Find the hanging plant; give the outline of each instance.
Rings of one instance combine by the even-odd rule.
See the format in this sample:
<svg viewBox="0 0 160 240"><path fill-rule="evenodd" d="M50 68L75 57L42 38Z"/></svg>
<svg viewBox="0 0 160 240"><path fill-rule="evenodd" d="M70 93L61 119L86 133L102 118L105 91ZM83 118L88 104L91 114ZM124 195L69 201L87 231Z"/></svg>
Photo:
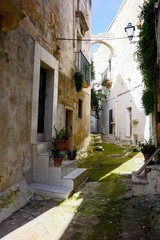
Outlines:
<svg viewBox="0 0 160 240"><path fill-rule="evenodd" d="M84 81L85 81L84 78L83 74L79 71L75 72L75 73L73 77L75 82L76 91L79 92L82 90Z"/></svg>

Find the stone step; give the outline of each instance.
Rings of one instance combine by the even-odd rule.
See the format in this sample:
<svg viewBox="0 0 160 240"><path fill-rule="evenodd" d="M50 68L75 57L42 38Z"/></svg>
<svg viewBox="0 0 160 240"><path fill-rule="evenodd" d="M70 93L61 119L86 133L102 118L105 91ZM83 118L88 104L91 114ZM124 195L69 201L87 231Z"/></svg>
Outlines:
<svg viewBox="0 0 160 240"><path fill-rule="evenodd" d="M104 150L101 144L100 146L96 145L98 146L93 146L93 150L100 151L104 151Z"/></svg>
<svg viewBox="0 0 160 240"><path fill-rule="evenodd" d="M40 142L44 142L45 140L45 133L38 133L37 136L37 140Z"/></svg>
<svg viewBox="0 0 160 240"><path fill-rule="evenodd" d="M82 168L79 168L75 169L71 172L63 177L60 182L57 183L59 185L56 185L55 186L56 182L55 180L54 184L47 184L36 182L29 185L34 191L37 195L47 196L53 198L60 198L65 199L71 196L73 190L75 189L84 182L87 178L87 169ZM58 173L56 177L59 178L59 177ZM50 183L52 182L50 179Z"/></svg>
<svg viewBox="0 0 160 240"><path fill-rule="evenodd" d="M57 167L58 166L54 166L52 159L49 159L49 155L48 153L44 153L37 156L37 157L35 169L35 175L34 182L45 184L61 185L61 181L62 177L71 172L75 169L77 168L77 161L75 160L65 160L63 161L61 166Z"/></svg>
<svg viewBox="0 0 160 240"><path fill-rule="evenodd" d="M147 184L148 184L148 182L145 175L145 172L142 172L142 174L137 174L136 172L132 172L132 183L135 184L144 184L142 185Z"/></svg>
<svg viewBox="0 0 160 240"><path fill-rule="evenodd" d="M48 152L48 147L49 149L52 145L52 143L50 142L38 142L37 145L37 155L47 152Z"/></svg>
<svg viewBox="0 0 160 240"><path fill-rule="evenodd" d="M140 196L151 195L160 194L160 165L158 164L154 164L152 165L148 165L145 170L141 171L140 172L142 172L142 176L145 171L145 179L143 176L142 178L140 173L139 175L139 171L135 172L132 173L132 182L133 196Z"/></svg>
<svg viewBox="0 0 160 240"><path fill-rule="evenodd" d="M91 134L91 138L93 139L96 138L100 138L101 140L101 134Z"/></svg>
<svg viewBox="0 0 160 240"><path fill-rule="evenodd" d="M97 139L95 140L91 140L90 144L91 146L100 145L102 144L102 140L101 139Z"/></svg>
<svg viewBox="0 0 160 240"><path fill-rule="evenodd" d="M62 186L67 187L72 187L70 188L75 189L84 182L87 178L87 169L83 168L78 168L74 170L73 171L66 175L62 178Z"/></svg>
<svg viewBox="0 0 160 240"><path fill-rule="evenodd" d="M50 185L37 183L33 183L29 185L31 189L32 188L34 190L35 194L42 196L46 196L51 198L55 198L66 199L70 197L72 193L72 188L59 186Z"/></svg>
<svg viewBox="0 0 160 240"><path fill-rule="evenodd" d="M53 165L50 165L48 172L48 184L55 184L59 186L63 185L62 184L62 178L66 175L70 173L76 169L77 169L77 162L76 160L70 161L71 160L66 160L64 161L63 161L61 166L57 167Z"/></svg>

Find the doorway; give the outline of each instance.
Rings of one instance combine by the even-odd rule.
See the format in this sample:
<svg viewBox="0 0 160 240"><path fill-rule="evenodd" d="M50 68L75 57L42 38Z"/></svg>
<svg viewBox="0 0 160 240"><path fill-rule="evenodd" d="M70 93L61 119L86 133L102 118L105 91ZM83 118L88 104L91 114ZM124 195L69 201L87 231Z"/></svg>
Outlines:
<svg viewBox="0 0 160 240"><path fill-rule="evenodd" d="M39 91L39 96L38 113L38 127L37 132L40 133L44 133L44 126L45 110L45 103L46 87L46 82L47 70L42 67L40 67L40 74Z"/></svg>

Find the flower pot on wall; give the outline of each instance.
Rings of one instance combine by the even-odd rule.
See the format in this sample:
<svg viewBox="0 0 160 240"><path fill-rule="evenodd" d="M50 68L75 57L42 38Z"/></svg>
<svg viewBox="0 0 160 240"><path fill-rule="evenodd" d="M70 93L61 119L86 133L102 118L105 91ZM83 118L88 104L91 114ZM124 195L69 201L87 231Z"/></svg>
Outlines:
<svg viewBox="0 0 160 240"><path fill-rule="evenodd" d="M68 155L68 159L71 160L75 160L76 156L74 155Z"/></svg>
<svg viewBox="0 0 160 240"><path fill-rule="evenodd" d="M56 158L55 156L54 161L54 166L61 166L62 164L62 162L63 158Z"/></svg>
<svg viewBox="0 0 160 240"><path fill-rule="evenodd" d="M69 140L57 140L56 144L56 148L61 151L67 151L69 148Z"/></svg>
<svg viewBox="0 0 160 240"><path fill-rule="evenodd" d="M77 150L76 149L74 150L69 150L67 151L67 155L69 160L75 160L77 155Z"/></svg>
<svg viewBox="0 0 160 240"><path fill-rule="evenodd" d="M145 161L147 161L149 159L152 154L143 154L144 156Z"/></svg>

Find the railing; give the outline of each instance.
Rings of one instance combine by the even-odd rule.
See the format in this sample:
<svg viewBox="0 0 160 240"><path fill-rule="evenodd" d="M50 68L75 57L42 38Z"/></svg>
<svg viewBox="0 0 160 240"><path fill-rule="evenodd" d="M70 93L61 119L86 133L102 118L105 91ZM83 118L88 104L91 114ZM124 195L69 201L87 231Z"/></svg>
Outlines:
<svg viewBox="0 0 160 240"><path fill-rule="evenodd" d="M137 172L136 170L136 174L138 174L142 173L142 172L151 161L160 151L160 148L156 149L156 150L150 157L147 161L146 160L144 164Z"/></svg>
<svg viewBox="0 0 160 240"><path fill-rule="evenodd" d="M83 51L80 51L76 53L76 62L77 68L83 75L88 85L90 85L91 75L91 68L90 64L82 52Z"/></svg>
<svg viewBox="0 0 160 240"><path fill-rule="evenodd" d="M102 82L105 80L110 80L111 82L111 71L109 71L108 67L103 73L101 78Z"/></svg>

